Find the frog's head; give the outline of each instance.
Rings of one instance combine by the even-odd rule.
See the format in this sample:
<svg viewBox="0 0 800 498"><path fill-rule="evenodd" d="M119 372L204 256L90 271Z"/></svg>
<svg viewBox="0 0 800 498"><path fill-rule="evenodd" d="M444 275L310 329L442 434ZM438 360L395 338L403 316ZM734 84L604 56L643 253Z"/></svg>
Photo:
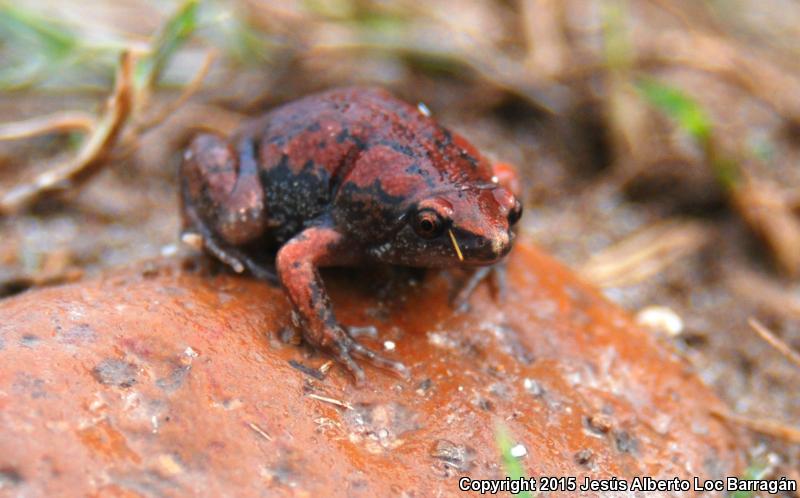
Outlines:
<svg viewBox="0 0 800 498"><path fill-rule="evenodd" d="M515 235L513 228L522 215L522 204L508 189L494 183L483 183L476 185L469 185L430 195L416 202L403 216L402 226L394 235L393 239L372 250L373 254L383 261L411 266L432 267L489 265L497 262L510 252Z"/></svg>

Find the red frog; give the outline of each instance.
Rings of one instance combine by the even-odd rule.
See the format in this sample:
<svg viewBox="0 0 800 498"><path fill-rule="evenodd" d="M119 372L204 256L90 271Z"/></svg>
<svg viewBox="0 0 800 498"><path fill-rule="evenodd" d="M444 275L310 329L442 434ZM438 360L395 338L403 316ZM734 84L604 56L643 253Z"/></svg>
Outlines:
<svg viewBox="0 0 800 498"><path fill-rule="evenodd" d="M523 213L521 203L507 186L516 183L507 165L495 169L468 141L438 124L423 105L416 107L403 102L382 89L356 87L330 90L290 102L247 124L226 140L210 133L196 136L186 151L180 172L184 216L187 231L201 236L204 248L237 272L250 271L255 277L280 282L296 311L306 342L332 355L360 382L365 376L354 355L407 376L405 365L385 358L357 343L348 329L338 323L318 269L329 266L352 266L373 263L419 267L481 267L467 286L473 288L487 273L486 269L502 260L510 251L515 234L512 229Z"/></svg>

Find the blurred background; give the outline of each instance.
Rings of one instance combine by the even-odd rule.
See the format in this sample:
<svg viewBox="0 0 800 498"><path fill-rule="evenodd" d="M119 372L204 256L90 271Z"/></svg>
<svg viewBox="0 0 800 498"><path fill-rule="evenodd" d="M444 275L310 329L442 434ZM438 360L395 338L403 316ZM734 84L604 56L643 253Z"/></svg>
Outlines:
<svg viewBox="0 0 800 498"><path fill-rule="evenodd" d="M243 120L305 93L346 84L382 84L410 102L424 102L441 122L466 136L492 159L513 164L521 171L526 209L520 237L547 250L595 284L685 358L731 407L722 417L753 430L750 474L800 479L800 358L800 137L800 3L792 0L483 0L373 1L363 0L247 1L0 1L0 297L97 274L105 269L180 251L176 172L181 148L199 128L227 134Z"/></svg>

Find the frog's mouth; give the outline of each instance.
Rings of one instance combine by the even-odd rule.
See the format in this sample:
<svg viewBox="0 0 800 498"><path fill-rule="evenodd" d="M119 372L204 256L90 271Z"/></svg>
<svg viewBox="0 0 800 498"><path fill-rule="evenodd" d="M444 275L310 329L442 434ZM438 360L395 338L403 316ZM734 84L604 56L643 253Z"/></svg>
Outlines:
<svg viewBox="0 0 800 498"><path fill-rule="evenodd" d="M516 234L513 230L494 233L487 237L467 232L454 228L448 228L447 234L455 256L460 263L480 266L493 264L504 258L511 250Z"/></svg>

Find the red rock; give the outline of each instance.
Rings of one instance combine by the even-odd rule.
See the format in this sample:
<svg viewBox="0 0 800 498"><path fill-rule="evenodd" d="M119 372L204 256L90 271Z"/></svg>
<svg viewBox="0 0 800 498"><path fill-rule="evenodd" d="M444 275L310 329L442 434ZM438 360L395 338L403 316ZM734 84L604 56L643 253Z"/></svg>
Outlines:
<svg viewBox="0 0 800 498"><path fill-rule="evenodd" d="M385 353L410 365L414 379L409 383L367 366L368 381L360 388L336 365L320 380L314 377L327 358L280 339L292 320L282 291L249 278L181 270L179 263L166 261L117 272L96 280L29 292L0 303L0 491L22 496L458 496L458 477L503 478L506 474L495 440L498 423L528 452L519 463L532 476L586 476L720 477L740 474L743 458L737 435L707 412L721 403L674 355L632 323L631 318L537 250L519 245L511 256L509 296L495 304L484 287L474 295L470 312L455 315L447 304L447 276L432 274L421 286L390 286L391 299L380 301L381 286L355 285L370 275L343 271L327 277L340 320L346 324L378 326L381 341L362 340L377 349L385 339L396 342L396 350Z"/></svg>

